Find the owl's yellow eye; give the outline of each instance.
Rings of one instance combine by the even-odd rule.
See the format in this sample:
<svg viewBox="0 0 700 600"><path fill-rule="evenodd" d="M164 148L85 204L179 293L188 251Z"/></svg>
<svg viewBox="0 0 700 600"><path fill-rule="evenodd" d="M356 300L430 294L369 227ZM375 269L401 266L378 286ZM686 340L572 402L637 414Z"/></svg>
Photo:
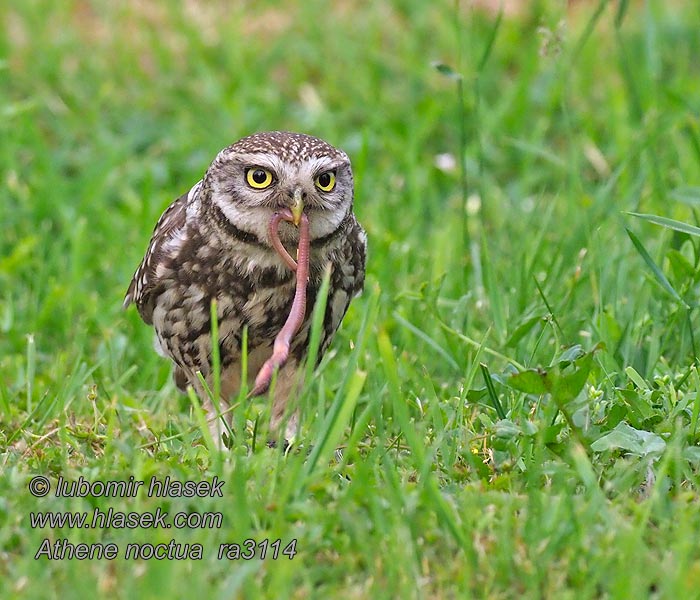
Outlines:
<svg viewBox="0 0 700 600"><path fill-rule="evenodd" d="M271 172L265 169L257 167L246 170L246 180L249 186L255 189L264 189L270 186L273 180L273 177Z"/></svg>
<svg viewBox="0 0 700 600"><path fill-rule="evenodd" d="M333 190L335 186L336 181L336 177L334 171L327 171L317 176L314 183L318 189L325 192L329 192Z"/></svg>

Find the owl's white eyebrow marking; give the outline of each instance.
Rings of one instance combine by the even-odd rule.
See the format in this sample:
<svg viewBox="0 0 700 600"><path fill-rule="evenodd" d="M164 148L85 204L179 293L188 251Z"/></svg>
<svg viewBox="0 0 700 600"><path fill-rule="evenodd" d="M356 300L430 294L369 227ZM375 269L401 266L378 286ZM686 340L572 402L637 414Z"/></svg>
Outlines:
<svg viewBox="0 0 700 600"><path fill-rule="evenodd" d="M278 157L265 153L259 152L261 153L256 153L236 154L236 162L245 168L258 167L269 168L271 169L284 164L284 162L279 160Z"/></svg>
<svg viewBox="0 0 700 600"><path fill-rule="evenodd" d="M315 176L322 172L339 168L342 164L342 162L329 157L322 157L308 160L304 164L311 174Z"/></svg>

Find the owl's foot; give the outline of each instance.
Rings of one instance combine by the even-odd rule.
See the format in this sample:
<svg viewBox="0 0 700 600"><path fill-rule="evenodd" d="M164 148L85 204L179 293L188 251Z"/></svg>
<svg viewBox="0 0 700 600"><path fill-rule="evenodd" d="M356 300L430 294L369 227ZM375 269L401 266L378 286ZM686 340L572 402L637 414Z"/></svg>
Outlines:
<svg viewBox="0 0 700 600"><path fill-rule="evenodd" d="M269 439L266 444L268 448L270 448L274 449L278 447L278 441L274 439ZM282 451L285 452L289 449L290 445L290 442L285 438L282 442Z"/></svg>

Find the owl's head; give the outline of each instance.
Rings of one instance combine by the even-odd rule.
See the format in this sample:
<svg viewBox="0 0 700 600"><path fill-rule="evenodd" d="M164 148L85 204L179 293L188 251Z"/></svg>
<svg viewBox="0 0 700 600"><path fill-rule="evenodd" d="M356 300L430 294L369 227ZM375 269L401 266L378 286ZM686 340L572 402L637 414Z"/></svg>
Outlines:
<svg viewBox="0 0 700 600"><path fill-rule="evenodd" d="M285 207L298 215L302 211L308 215L312 240L326 236L335 231L353 207L353 177L349 158L345 153L322 140L305 134L282 132L263 132L246 137L221 151L211 164L205 176L205 187L210 195L209 201L219 208L228 220L239 229L256 235L259 240L268 240L268 225L273 214ZM280 236L283 241L294 241L298 235L296 227L288 222L280 225Z"/></svg>

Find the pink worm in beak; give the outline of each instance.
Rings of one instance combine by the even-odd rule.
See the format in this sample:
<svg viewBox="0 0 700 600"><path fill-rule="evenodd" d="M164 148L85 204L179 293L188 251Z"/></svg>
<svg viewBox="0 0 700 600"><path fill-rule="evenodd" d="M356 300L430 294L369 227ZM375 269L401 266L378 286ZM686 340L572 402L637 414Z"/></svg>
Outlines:
<svg viewBox="0 0 700 600"><path fill-rule="evenodd" d="M269 225L269 231L272 245L290 269L296 272L296 286L294 298L290 312L282 328L275 338L272 355L262 366L256 377L254 386L249 395L254 396L260 395L267 391L274 372L286 363L289 353L292 338L298 331L303 321L306 310L306 293L309 271L310 238L308 217L305 213L301 214L299 226L299 241L296 262L289 254L280 241L278 229L281 220L293 222L294 218L289 210L284 210L273 215Z"/></svg>

